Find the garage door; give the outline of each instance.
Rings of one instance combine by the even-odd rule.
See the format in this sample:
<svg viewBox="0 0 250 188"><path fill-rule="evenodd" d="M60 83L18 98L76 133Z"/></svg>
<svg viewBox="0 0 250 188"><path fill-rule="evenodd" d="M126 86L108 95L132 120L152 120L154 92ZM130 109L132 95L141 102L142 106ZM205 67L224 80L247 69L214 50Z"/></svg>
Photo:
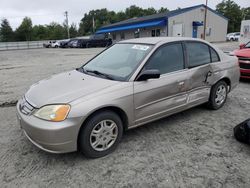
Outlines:
<svg viewBox="0 0 250 188"><path fill-rule="evenodd" d="M183 24L176 24L174 25L173 26L173 37L182 37Z"/></svg>

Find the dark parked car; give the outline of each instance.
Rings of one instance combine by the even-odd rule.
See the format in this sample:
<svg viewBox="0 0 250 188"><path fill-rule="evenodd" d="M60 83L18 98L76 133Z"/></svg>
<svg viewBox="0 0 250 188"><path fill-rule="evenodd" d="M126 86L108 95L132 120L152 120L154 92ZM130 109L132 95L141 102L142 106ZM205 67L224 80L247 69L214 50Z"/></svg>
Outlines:
<svg viewBox="0 0 250 188"><path fill-rule="evenodd" d="M112 39L106 37L106 35L102 34L98 34L90 36L90 38L87 42L86 40L86 46L87 48L94 47L107 47L111 45L112 43Z"/></svg>
<svg viewBox="0 0 250 188"><path fill-rule="evenodd" d="M89 43L89 39L78 39L77 42L77 48L86 48L87 46L88 41Z"/></svg>
<svg viewBox="0 0 250 188"><path fill-rule="evenodd" d="M59 47L62 48L64 48L66 44L71 40L69 39L65 40L61 40L60 43Z"/></svg>
<svg viewBox="0 0 250 188"><path fill-rule="evenodd" d="M60 44L60 47L63 48L73 48L73 44L76 40L77 42L77 39L72 39L65 41Z"/></svg>

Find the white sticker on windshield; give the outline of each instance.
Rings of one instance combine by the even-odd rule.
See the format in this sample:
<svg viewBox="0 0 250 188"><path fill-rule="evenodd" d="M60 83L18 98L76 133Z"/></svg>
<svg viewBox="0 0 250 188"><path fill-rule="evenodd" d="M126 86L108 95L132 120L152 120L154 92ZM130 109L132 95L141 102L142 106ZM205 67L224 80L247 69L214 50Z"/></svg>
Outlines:
<svg viewBox="0 0 250 188"><path fill-rule="evenodd" d="M145 51L149 49L149 46L143 45L135 45L131 48L134 49Z"/></svg>

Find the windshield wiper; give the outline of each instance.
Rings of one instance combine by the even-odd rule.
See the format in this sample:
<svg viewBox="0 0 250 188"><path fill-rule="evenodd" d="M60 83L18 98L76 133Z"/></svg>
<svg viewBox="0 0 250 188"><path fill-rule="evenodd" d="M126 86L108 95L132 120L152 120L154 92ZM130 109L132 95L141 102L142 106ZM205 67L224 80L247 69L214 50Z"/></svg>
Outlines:
<svg viewBox="0 0 250 188"><path fill-rule="evenodd" d="M99 75L111 80L115 80L114 79L111 75L100 72L96 70L94 70L82 69L88 73L92 73L96 75Z"/></svg>

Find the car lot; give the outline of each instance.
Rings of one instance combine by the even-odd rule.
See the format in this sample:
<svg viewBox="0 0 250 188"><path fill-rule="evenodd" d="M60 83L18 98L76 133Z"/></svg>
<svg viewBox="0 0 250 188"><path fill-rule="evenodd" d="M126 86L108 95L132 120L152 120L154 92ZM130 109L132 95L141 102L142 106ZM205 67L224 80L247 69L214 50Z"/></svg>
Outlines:
<svg viewBox="0 0 250 188"><path fill-rule="evenodd" d="M48 186L61 187L77 186L86 187L204 187L249 187L250 183L249 175L250 167L250 147L237 142L233 137L232 128L238 123L250 117L250 81L244 81L231 93L225 106L217 111L211 111L201 106L186 111L129 131L125 134L121 143L115 152L103 158L92 160L86 159L78 152L67 154L57 155L44 152L38 149L27 140L19 128L16 118L14 105L32 83L57 73L76 68L102 50L100 47L91 49L43 49L0 52L0 145L0 168L0 181L2 187L44 187ZM237 48L238 43L221 43L216 45L226 51L230 51Z"/></svg>

